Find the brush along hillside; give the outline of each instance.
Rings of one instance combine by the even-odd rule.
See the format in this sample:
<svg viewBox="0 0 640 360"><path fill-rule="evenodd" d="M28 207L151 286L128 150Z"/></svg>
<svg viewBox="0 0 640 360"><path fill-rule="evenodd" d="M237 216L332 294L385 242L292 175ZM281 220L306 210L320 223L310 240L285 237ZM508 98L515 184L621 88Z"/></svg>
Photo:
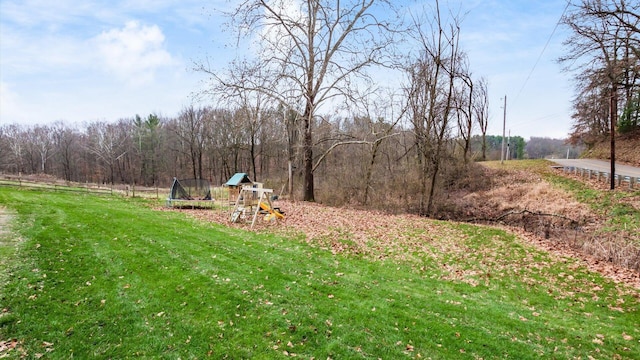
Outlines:
<svg viewBox="0 0 640 360"><path fill-rule="evenodd" d="M517 359L633 358L640 354L640 290L607 278L586 268L582 261L538 249L525 240L503 230L419 218L332 209L318 205L287 209L287 220L303 216L314 219L305 232L272 222L255 233L193 218L176 211L156 211L146 202L111 197L0 188L0 202L12 219L3 225L0 300L0 356L8 358L271 358L342 359L350 358ZM363 229L353 232L346 222L361 222Z"/></svg>
<svg viewBox="0 0 640 360"><path fill-rule="evenodd" d="M638 188L632 189L622 186L613 191L608 190L608 185L595 179L589 180L551 168L552 163L542 160L529 161L489 162L483 163L482 177L488 180L485 186L473 192L459 191L447 201L445 216L450 219L506 226L533 236L549 246L571 248L590 261L600 263L611 263L631 269L637 273L640 269L640 192Z"/></svg>
<svg viewBox="0 0 640 360"><path fill-rule="evenodd" d="M629 164L635 166L640 166L640 131L635 131L630 133L617 136L615 149L616 151L616 160L617 162ZM611 144L609 139L604 139L597 143L590 149L585 152L582 156L584 158L588 158L608 160L611 158L610 154Z"/></svg>

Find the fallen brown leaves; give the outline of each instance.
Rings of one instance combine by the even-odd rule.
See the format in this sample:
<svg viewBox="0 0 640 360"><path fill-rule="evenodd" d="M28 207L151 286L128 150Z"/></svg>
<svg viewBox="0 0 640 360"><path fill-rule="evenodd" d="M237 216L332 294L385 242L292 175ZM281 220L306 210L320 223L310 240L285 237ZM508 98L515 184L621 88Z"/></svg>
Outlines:
<svg viewBox="0 0 640 360"><path fill-rule="evenodd" d="M578 259L590 270L601 274L617 283L625 284L640 290L640 273L635 271L609 262L603 261L594 256L580 252L572 248L568 243L559 241L549 241L539 236L536 236L523 230L505 227L505 230L515 233L521 238L526 240L529 243L560 258L565 258Z"/></svg>
<svg viewBox="0 0 640 360"><path fill-rule="evenodd" d="M452 198L450 208L454 209L447 214L449 219L470 220L489 223L493 226L502 226L548 251L555 251L562 256L583 259L590 269L600 272L619 282L632 283L636 287L640 286L639 272L640 260L637 255L640 250L640 233L633 228L610 231L606 230L609 225L607 217L596 209L575 200L574 196L568 192L551 185L540 176L537 172L553 172L550 167L540 169L524 170L513 168L492 168L486 167L483 175L492 179L490 187L470 193L461 193ZM615 196L617 200L639 209L640 199L636 196ZM600 188L594 180L580 179L596 190ZM573 177L560 171L555 174Z"/></svg>
<svg viewBox="0 0 640 360"><path fill-rule="evenodd" d="M393 260L412 261L428 257L436 260L444 274L444 279L459 281L475 286L481 281L488 281L493 276L491 266L501 263L498 255L492 249L480 250L467 248L464 241L468 235L459 229L454 223L435 221L414 215L391 215L376 211L329 207L314 203L281 201L277 204L287 213L285 219L275 223L258 220L253 230L259 232L266 232L289 236L301 236L311 245L336 253L349 253L375 260ZM567 258L580 259L585 266L619 283L623 283L640 289L640 274L631 270L602 261L574 250L566 243L546 240L521 229L503 226L506 231L514 233L522 240L552 254L556 259ZM250 221L238 223L230 223L228 212L207 210L178 210L203 221L219 223L230 227L250 230ZM462 269L453 261L443 259L461 259L472 253L483 259L479 267ZM549 265L535 262L525 265L542 267Z"/></svg>
<svg viewBox="0 0 640 360"><path fill-rule="evenodd" d="M581 222L594 222L595 216L589 206L579 202L567 192L554 187L532 172L523 170L500 170L486 168L484 175L492 179L491 187L485 190L459 194L452 202L460 213L452 215L461 220L472 218L493 219L511 210L527 210L534 212L560 215Z"/></svg>
<svg viewBox="0 0 640 360"><path fill-rule="evenodd" d="M17 339L9 339L11 340L0 341L0 357L2 357L2 354L11 350L15 349L18 344L18 343Z"/></svg>
<svg viewBox="0 0 640 360"><path fill-rule="evenodd" d="M640 166L640 154L638 151L638 141L640 141L640 131L636 131L634 132L617 136L615 146L616 158L616 162L627 164L634 166ZM588 150L584 157L588 158L601 159L606 160L610 159L610 155L611 153L610 148L611 141L607 138L595 144L595 145L592 149Z"/></svg>
<svg viewBox="0 0 640 360"><path fill-rule="evenodd" d="M10 339L8 340L0 340L0 359L7 358L26 358L28 354L23 347L22 341L15 339ZM39 358L37 353L35 357Z"/></svg>
<svg viewBox="0 0 640 360"><path fill-rule="evenodd" d="M309 244L338 253L348 253L360 255L373 259L389 259L406 260L412 257L414 253L431 254L461 252L465 251L461 244L465 234L444 222L435 222L425 218L413 215L391 215L376 211L369 211L345 208L333 208L314 203L281 201L277 204L286 212L285 219L277 223L258 221L253 230L273 232L283 235L302 235ZM227 212L205 210L180 210L205 221L219 223L236 228L250 229L250 222L231 223Z"/></svg>

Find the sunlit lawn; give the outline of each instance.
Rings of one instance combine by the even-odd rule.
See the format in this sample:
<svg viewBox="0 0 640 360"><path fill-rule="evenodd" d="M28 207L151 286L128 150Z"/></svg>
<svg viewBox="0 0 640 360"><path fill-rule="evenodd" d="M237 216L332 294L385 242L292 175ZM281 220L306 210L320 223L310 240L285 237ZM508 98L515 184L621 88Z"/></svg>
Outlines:
<svg viewBox="0 0 640 360"><path fill-rule="evenodd" d="M146 203L118 198L0 188L0 205L15 213L12 230L21 238L18 248L10 247L17 237L2 233L2 253L8 260L1 262L0 310L0 357L55 358L285 358L295 356L308 359L397 358L510 358L521 359L556 358L640 358L639 291L615 284L591 273L571 259L559 259L529 247L504 231L464 225L451 225L465 234L457 250L434 257L419 254L410 260L375 261L353 255L336 255L309 245L298 238L286 238L229 229L222 225L199 223L178 213L154 211Z"/></svg>

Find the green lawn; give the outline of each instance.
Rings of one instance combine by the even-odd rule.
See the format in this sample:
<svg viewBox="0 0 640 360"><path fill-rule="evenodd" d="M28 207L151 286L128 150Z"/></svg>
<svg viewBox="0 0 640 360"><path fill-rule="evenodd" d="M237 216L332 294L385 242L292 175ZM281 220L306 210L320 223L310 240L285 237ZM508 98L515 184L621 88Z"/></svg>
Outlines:
<svg viewBox="0 0 640 360"><path fill-rule="evenodd" d="M417 252L407 260L375 261L359 255L335 255L307 244L299 238L287 238L230 229L220 225L199 223L179 213L154 211L144 202L111 197L0 188L0 205L13 212L12 235L0 233L0 254L6 257L0 264L0 358L168 358L263 359L296 357L308 359L401 358L465 359L612 358L640 358L640 292L604 279L569 259L558 259L530 247L499 229L451 224L452 232L464 234L451 252L435 256ZM18 235L20 246L13 246Z"/></svg>

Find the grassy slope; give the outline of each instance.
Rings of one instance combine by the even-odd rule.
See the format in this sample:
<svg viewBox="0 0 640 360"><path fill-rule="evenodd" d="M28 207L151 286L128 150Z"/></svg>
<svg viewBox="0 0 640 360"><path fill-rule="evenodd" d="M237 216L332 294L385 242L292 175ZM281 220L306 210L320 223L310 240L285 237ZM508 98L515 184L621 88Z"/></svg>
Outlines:
<svg viewBox="0 0 640 360"><path fill-rule="evenodd" d="M417 261L376 262L353 256L338 256L306 245L303 241L245 232L188 220L179 214L153 211L137 203L116 198L1 189L0 204L16 212L15 229L24 240L3 272L10 275L7 283L0 286L0 340L19 339L18 348L0 355L65 358L109 357L224 358L283 358L294 353L305 358L394 358L411 357L434 358L539 358L542 353L547 357L566 358L591 356L595 358L640 357L640 314L637 291L613 284L565 259L559 261L524 245L503 231L463 225L450 225L465 233L463 251L454 251L434 259L425 255Z"/></svg>
<svg viewBox="0 0 640 360"><path fill-rule="evenodd" d="M594 212L606 219L606 224L600 231L611 232L629 233L628 238L638 245L640 230L640 209L632 205L640 196L640 190L630 191L624 186L615 191L597 189L584 183L584 179L576 179L569 176L563 176L551 169L552 163L546 160L519 160L517 161L509 161L502 164L498 161L484 162L484 165L495 169L514 170L524 170L539 175L553 185L570 193L580 202L589 205ZM550 199L543 199L544 202Z"/></svg>

